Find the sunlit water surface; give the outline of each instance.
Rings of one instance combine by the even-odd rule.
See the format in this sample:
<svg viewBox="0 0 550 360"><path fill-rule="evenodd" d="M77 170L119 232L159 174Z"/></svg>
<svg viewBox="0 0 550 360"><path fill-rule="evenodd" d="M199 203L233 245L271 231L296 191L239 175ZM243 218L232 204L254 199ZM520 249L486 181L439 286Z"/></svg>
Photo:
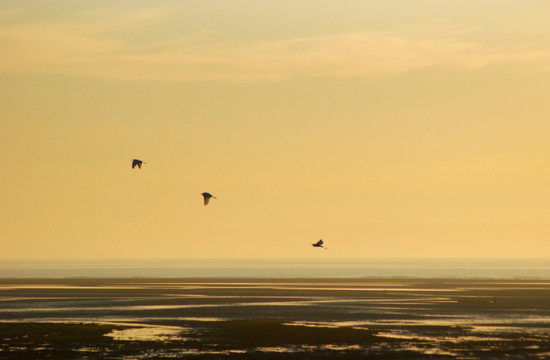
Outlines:
<svg viewBox="0 0 550 360"><path fill-rule="evenodd" d="M262 354L273 356L288 354L351 354L413 358L470 359L500 359L511 354L517 358L546 358L550 353L550 263L547 259L521 260L360 260L348 261L235 261L130 261L0 262L0 323L51 323L116 325L122 327L104 335L119 344L163 344L132 355L114 355L115 351L83 346L77 349L81 356L123 359L167 358L208 355L225 358ZM374 340L364 343L325 342L321 344L231 345L215 344L206 339L210 330L222 323L236 320L271 320L293 328L343 329L348 328L375 333ZM5 338L0 345L0 353L31 351L35 358L50 350L47 343L31 347L14 344L13 339Z"/></svg>
<svg viewBox="0 0 550 360"><path fill-rule="evenodd" d="M515 352L522 349L535 357L543 357L549 352L550 334L550 282L542 281L467 280L443 281L394 279L390 280L358 280L312 281L308 283L252 281L234 285L229 282L192 282L178 281L162 282L133 280L85 285L87 280L64 281L60 278L59 283L37 284L0 284L0 320L4 322L50 322L116 324L129 328L111 331L106 336L120 342L161 342L171 345L148 353L148 356L168 357L195 354L214 354L227 356L250 353L271 353L356 352L368 354L408 353L446 358L462 358L473 351L487 352L508 347ZM279 321L286 326L310 328L352 328L375 332L376 341L368 344L348 344L328 343L321 345L298 344L275 346L238 347L227 349L186 346L191 336L199 336L211 324L234 320L259 320ZM92 353L97 350L84 348L78 350L84 353ZM40 352L42 347L37 346L35 351Z"/></svg>

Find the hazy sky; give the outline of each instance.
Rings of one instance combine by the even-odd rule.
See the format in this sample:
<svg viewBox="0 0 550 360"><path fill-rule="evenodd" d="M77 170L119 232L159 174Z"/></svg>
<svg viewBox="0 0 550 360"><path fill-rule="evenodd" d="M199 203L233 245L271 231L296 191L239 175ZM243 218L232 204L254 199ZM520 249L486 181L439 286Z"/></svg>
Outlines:
<svg viewBox="0 0 550 360"><path fill-rule="evenodd" d="M0 1L0 259L39 258L380 257L544 257L550 255L550 1L380 0L284 0L32 1ZM205 208L200 194L206 190L217 197ZM130 169L133 157L147 161L142 170ZM325 240L328 251L309 246L321 238Z"/></svg>

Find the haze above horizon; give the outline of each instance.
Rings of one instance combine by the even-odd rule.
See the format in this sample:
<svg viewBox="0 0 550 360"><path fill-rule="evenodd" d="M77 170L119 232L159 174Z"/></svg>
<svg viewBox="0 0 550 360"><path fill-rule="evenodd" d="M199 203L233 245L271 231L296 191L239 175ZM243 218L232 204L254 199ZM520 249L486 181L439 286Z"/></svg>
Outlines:
<svg viewBox="0 0 550 360"><path fill-rule="evenodd" d="M549 143L550 87L550 3L542 1L362 1L315 2L307 0L257 2L250 0L216 1L92 1L80 2L26 0L0 3L0 160L1 164L0 259L127 258L216 258L499 257L538 258L550 255L550 190ZM146 162L141 169L130 167L134 157ZM203 191L217 197L203 206ZM310 246L322 238L328 251Z"/></svg>

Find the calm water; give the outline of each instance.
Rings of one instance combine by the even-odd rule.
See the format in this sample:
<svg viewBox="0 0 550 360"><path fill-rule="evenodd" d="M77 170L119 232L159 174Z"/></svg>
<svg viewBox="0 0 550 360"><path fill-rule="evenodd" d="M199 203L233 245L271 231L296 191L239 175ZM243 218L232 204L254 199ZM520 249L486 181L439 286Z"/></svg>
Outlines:
<svg viewBox="0 0 550 360"><path fill-rule="evenodd" d="M538 259L313 259L195 259L83 260L0 260L0 278L31 278L98 277L102 278L113 277L214 277L235 278L239 277L262 278L350 278L373 277L451 278L550 279L550 259L536 258Z"/></svg>
<svg viewBox="0 0 550 360"><path fill-rule="evenodd" d="M336 359L423 360L427 359L454 360L550 359L550 280L428 279L411 278L306 280L232 279L125 279L51 279L25 281L11 280L0 281L0 359L92 359L125 360L148 359L220 359L237 360ZM94 336L90 326L102 326L101 334Z"/></svg>

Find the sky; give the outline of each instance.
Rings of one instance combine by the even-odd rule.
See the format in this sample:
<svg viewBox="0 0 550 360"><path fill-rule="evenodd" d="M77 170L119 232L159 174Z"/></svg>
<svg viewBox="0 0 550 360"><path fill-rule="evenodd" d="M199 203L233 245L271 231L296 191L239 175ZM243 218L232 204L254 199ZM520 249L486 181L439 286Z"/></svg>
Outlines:
<svg viewBox="0 0 550 360"><path fill-rule="evenodd" d="M0 259L123 258L323 258L388 257L547 257L550 253L550 140L550 41L550 3L544 0L509 1L431 0L276 0L174 0L0 1ZM207 191L217 197L204 207L200 193ZM133 157L146 161L141 170L130 168ZM310 246L320 239L324 239L327 251Z"/></svg>

